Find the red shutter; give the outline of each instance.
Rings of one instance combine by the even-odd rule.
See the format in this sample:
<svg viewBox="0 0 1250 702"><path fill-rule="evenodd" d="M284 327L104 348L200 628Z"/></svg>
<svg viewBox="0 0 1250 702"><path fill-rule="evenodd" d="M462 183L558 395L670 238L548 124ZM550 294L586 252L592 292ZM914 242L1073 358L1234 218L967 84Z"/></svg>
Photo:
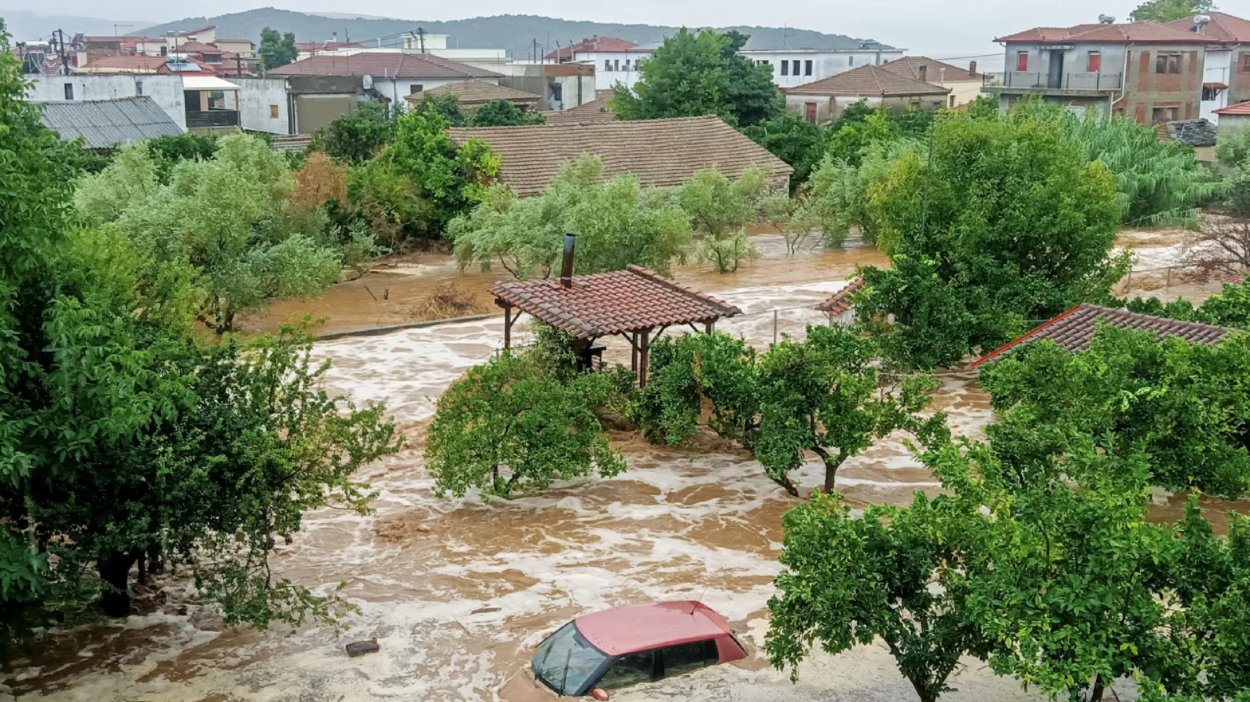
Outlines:
<svg viewBox="0 0 1250 702"><path fill-rule="evenodd" d="M1027 51L1019 51L1017 57L1016 72L1028 72L1028 60L1029 56Z"/></svg>
<svg viewBox="0 0 1250 702"><path fill-rule="evenodd" d="M1093 73L1100 73L1101 69L1101 54L1098 52L1090 52L1088 59L1088 72Z"/></svg>

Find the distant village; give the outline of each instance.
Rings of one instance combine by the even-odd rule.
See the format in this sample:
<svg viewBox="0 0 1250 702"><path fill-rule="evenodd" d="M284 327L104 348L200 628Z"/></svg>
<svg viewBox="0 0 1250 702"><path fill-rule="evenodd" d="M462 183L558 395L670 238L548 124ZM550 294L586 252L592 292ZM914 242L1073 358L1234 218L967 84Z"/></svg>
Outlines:
<svg viewBox="0 0 1250 702"><path fill-rule="evenodd" d="M365 101L381 102L401 111L430 95L454 95L466 112L497 99L546 116L547 123L581 124L613 120L606 101L613 86L634 87L642 64L656 47L597 35L538 57L516 58L499 48L448 48L448 36L414 31L387 48L333 38L295 43L296 61L265 70L253 38L221 37L213 25L159 37L55 34L50 42L17 42L14 49L31 79L30 100L58 106L47 112L47 124L69 138L84 137L89 148L107 148L165 134L185 132L220 134L239 130L274 135L276 144L297 144ZM981 72L975 60L956 65L871 41L850 49L754 49L740 51L746 58L772 68L774 81L784 95L788 111L816 124L829 124L855 102L888 108L957 109L986 94L998 100L1003 109L1031 95L1082 112L1090 108L1158 127L1160 136L1203 148L1213 146L1217 129L1250 121L1250 21L1220 12L1168 22L1115 23L1111 18L1069 27L1034 27L996 37L1004 52L1002 72ZM472 37L458 37L457 46L472 46Z"/></svg>

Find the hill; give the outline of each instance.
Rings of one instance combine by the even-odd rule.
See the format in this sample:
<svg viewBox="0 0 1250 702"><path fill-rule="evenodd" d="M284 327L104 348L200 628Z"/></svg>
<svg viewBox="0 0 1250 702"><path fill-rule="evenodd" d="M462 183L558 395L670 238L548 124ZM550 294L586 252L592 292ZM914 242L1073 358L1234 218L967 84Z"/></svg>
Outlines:
<svg viewBox="0 0 1250 702"><path fill-rule="evenodd" d="M31 41L48 37L55 29L63 29L68 36L80 32L86 34L113 35L115 22L119 31L124 34L148 25L151 22L134 20L120 20L64 15L51 15L22 10L3 8L0 12L0 17L4 20L7 30L13 37L13 41Z"/></svg>
<svg viewBox="0 0 1250 702"><path fill-rule="evenodd" d="M398 46L403 35L420 27L429 33L449 35L449 48L502 48L518 59L529 56L536 40L540 52L596 35L617 37L645 45L659 42L679 28L636 24L619 24L567 20L527 15L507 15L448 21L426 21L360 17L349 19L268 8L211 17L193 17L134 31L157 36L170 31L184 31L215 24L219 36L258 39L261 29L267 27L294 33L298 41L328 40L336 34L340 42L346 38L371 45ZM766 49L789 48L810 48L819 49L858 48L867 40L807 30L758 27L729 27L720 29L736 29L751 36L748 48Z"/></svg>

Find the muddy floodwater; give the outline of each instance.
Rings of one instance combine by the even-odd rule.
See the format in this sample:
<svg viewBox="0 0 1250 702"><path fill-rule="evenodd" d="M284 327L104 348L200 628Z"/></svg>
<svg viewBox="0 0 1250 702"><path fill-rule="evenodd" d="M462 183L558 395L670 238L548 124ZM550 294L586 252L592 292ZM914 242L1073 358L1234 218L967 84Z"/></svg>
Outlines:
<svg viewBox="0 0 1250 702"><path fill-rule="evenodd" d="M469 367L489 358L502 344L502 316L318 343L317 355L332 362L328 389L361 403L383 401L409 438L405 451L365 469L361 476L380 493L368 517L327 509L308 515L304 532L274 560L278 573L325 593L336 587L358 610L344 619L342 631L324 628L229 629L176 578L165 583L165 598L149 598L136 617L49 633L3 664L0 697L57 700L451 700L551 700L524 672L533 648L547 633L578 614L612 606L662 599L700 599L724 614L753 653L746 661L615 693L612 700L889 701L915 699L882 646L867 646L839 656L815 655L802 666L799 685L767 666L761 652L782 537L781 516L798 502L765 478L760 466L729 444L706 434L684 449L655 448L626 433L613 436L629 463L629 472L610 480L572 482L536 496L508 501L446 500L435 497L421 458L422 431L442 390ZM697 265L680 266L675 277L741 306L745 314L718 326L765 348L778 334L801 333L806 324L825 322L811 307L842 286L858 264L884 265L885 257L867 246L787 256L779 236L756 236L761 257L733 275L719 276ZM448 257L426 256L339 286L317 301L288 301L246 321L251 329L268 329L306 313L327 318L326 331L405 323L405 311L450 281L482 300L495 275L458 273ZM876 502L907 503L915 490L934 492L938 484L913 459L897 436L848 461L838 474L838 487L856 507ZM990 414L988 400L970 371L945 372L936 402L958 434L979 438ZM972 661L953 678L951 700L1032 700L1037 698ZM345 642L376 637L380 653L351 660L343 652ZM820 485L823 473L815 460L795 480L806 490ZM1177 513L1184 498L1159 495L1156 510L1164 517ZM609 340L608 358L628 361L627 349ZM1208 513L1217 517L1235 504L1209 502ZM1172 242L1134 247L1151 255ZM1199 287L1185 292L1199 298L1208 292Z"/></svg>

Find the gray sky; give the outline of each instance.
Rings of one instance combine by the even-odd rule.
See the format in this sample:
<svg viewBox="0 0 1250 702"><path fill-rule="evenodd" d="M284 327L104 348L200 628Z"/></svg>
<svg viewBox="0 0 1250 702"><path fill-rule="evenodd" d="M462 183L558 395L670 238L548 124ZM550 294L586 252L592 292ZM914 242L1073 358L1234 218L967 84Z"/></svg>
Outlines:
<svg viewBox="0 0 1250 702"><path fill-rule="evenodd" d="M162 0L59 0L54 8L44 5L44 12L98 17L166 21L193 14L215 15L269 5L306 12L355 13L406 18L437 20L510 13L543 15L586 20L675 25L716 26L737 25L792 26L874 39L922 53L952 56L993 51L992 37L1038 25L1062 25L1096 21L1100 12L1125 20L1139 0L1053 0L1037 3L1016 3L1003 0L844 0L566 0L476 0L472 3L418 2L403 0L219 0L209 3L178 3ZM34 7L14 0L0 0L0 7Z"/></svg>

